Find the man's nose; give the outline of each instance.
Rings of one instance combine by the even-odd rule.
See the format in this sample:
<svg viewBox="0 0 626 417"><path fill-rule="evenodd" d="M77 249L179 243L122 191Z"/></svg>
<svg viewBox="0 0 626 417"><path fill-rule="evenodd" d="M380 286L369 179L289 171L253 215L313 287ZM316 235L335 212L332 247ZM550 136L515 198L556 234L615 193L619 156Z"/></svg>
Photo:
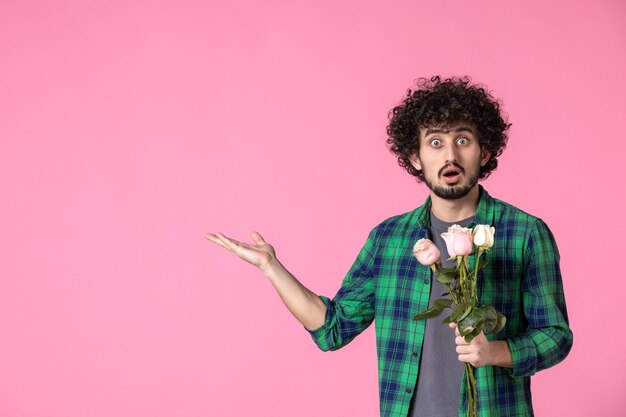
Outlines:
<svg viewBox="0 0 626 417"><path fill-rule="evenodd" d="M458 159L458 151L457 147L453 144L447 144L445 148L446 163L447 162L456 162Z"/></svg>

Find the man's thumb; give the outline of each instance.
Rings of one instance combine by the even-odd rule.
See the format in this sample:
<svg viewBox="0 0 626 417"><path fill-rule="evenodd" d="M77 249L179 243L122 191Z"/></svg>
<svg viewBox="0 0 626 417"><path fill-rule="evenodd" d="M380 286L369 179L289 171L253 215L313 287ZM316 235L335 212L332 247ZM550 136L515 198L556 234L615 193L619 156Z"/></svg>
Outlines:
<svg viewBox="0 0 626 417"><path fill-rule="evenodd" d="M263 245L267 243L265 241L263 238L258 232L254 231L251 235L253 240L257 244Z"/></svg>

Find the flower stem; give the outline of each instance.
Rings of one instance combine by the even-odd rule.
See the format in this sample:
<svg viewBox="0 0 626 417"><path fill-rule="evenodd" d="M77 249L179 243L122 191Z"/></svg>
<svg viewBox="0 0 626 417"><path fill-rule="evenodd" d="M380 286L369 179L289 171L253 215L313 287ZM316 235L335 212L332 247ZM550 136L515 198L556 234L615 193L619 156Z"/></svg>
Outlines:
<svg viewBox="0 0 626 417"><path fill-rule="evenodd" d="M463 260L463 257L458 257L457 263L459 267L460 278L459 279L461 287L463 298L466 298L466 282L467 276L465 264Z"/></svg>
<svg viewBox="0 0 626 417"><path fill-rule="evenodd" d="M477 417L477 398L476 381L473 374L473 366L469 363L465 363L465 373L466 377L468 398L467 403L467 417Z"/></svg>
<svg viewBox="0 0 626 417"><path fill-rule="evenodd" d="M456 305L458 305L460 301L457 299L453 291L450 283L447 283L446 286L451 297L453 301Z"/></svg>
<svg viewBox="0 0 626 417"><path fill-rule="evenodd" d="M480 258L483 253L482 247L481 249L478 249L478 251L475 263L475 268L473 276L472 287L472 295L473 303L474 305L478 305L479 299L478 301L477 288L477 277L479 262Z"/></svg>

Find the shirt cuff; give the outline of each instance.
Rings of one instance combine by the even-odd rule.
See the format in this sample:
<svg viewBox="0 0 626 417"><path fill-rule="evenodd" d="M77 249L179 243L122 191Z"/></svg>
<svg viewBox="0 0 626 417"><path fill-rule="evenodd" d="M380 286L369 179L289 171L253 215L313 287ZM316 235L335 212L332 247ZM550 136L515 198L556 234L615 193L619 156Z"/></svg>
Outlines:
<svg viewBox="0 0 626 417"><path fill-rule="evenodd" d="M318 328L313 330L305 329L310 333L314 340L318 340L325 332L326 328L328 327L329 323L334 315L334 308L331 301L328 297L322 296L318 296L324 303L326 307L325 319L323 324Z"/></svg>
<svg viewBox="0 0 626 417"><path fill-rule="evenodd" d="M512 357L513 368L508 368L509 375L512 377L522 377L534 375L536 373L537 355L536 346L530 338L526 336L519 336L517 337L513 337L506 340Z"/></svg>

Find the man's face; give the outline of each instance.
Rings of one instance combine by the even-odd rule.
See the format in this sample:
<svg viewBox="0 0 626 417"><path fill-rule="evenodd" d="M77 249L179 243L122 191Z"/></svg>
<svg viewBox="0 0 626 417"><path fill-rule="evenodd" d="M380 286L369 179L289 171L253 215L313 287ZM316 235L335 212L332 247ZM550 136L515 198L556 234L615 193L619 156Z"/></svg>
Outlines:
<svg viewBox="0 0 626 417"><path fill-rule="evenodd" d="M420 149L418 155L414 155L410 158L413 166L424 173L424 181L433 193L441 198L453 200L461 198L468 194L477 183L480 171L480 167L485 165L489 160L490 154L486 149L482 151L476 129L471 123L456 123L445 127L435 126L420 129Z"/></svg>

